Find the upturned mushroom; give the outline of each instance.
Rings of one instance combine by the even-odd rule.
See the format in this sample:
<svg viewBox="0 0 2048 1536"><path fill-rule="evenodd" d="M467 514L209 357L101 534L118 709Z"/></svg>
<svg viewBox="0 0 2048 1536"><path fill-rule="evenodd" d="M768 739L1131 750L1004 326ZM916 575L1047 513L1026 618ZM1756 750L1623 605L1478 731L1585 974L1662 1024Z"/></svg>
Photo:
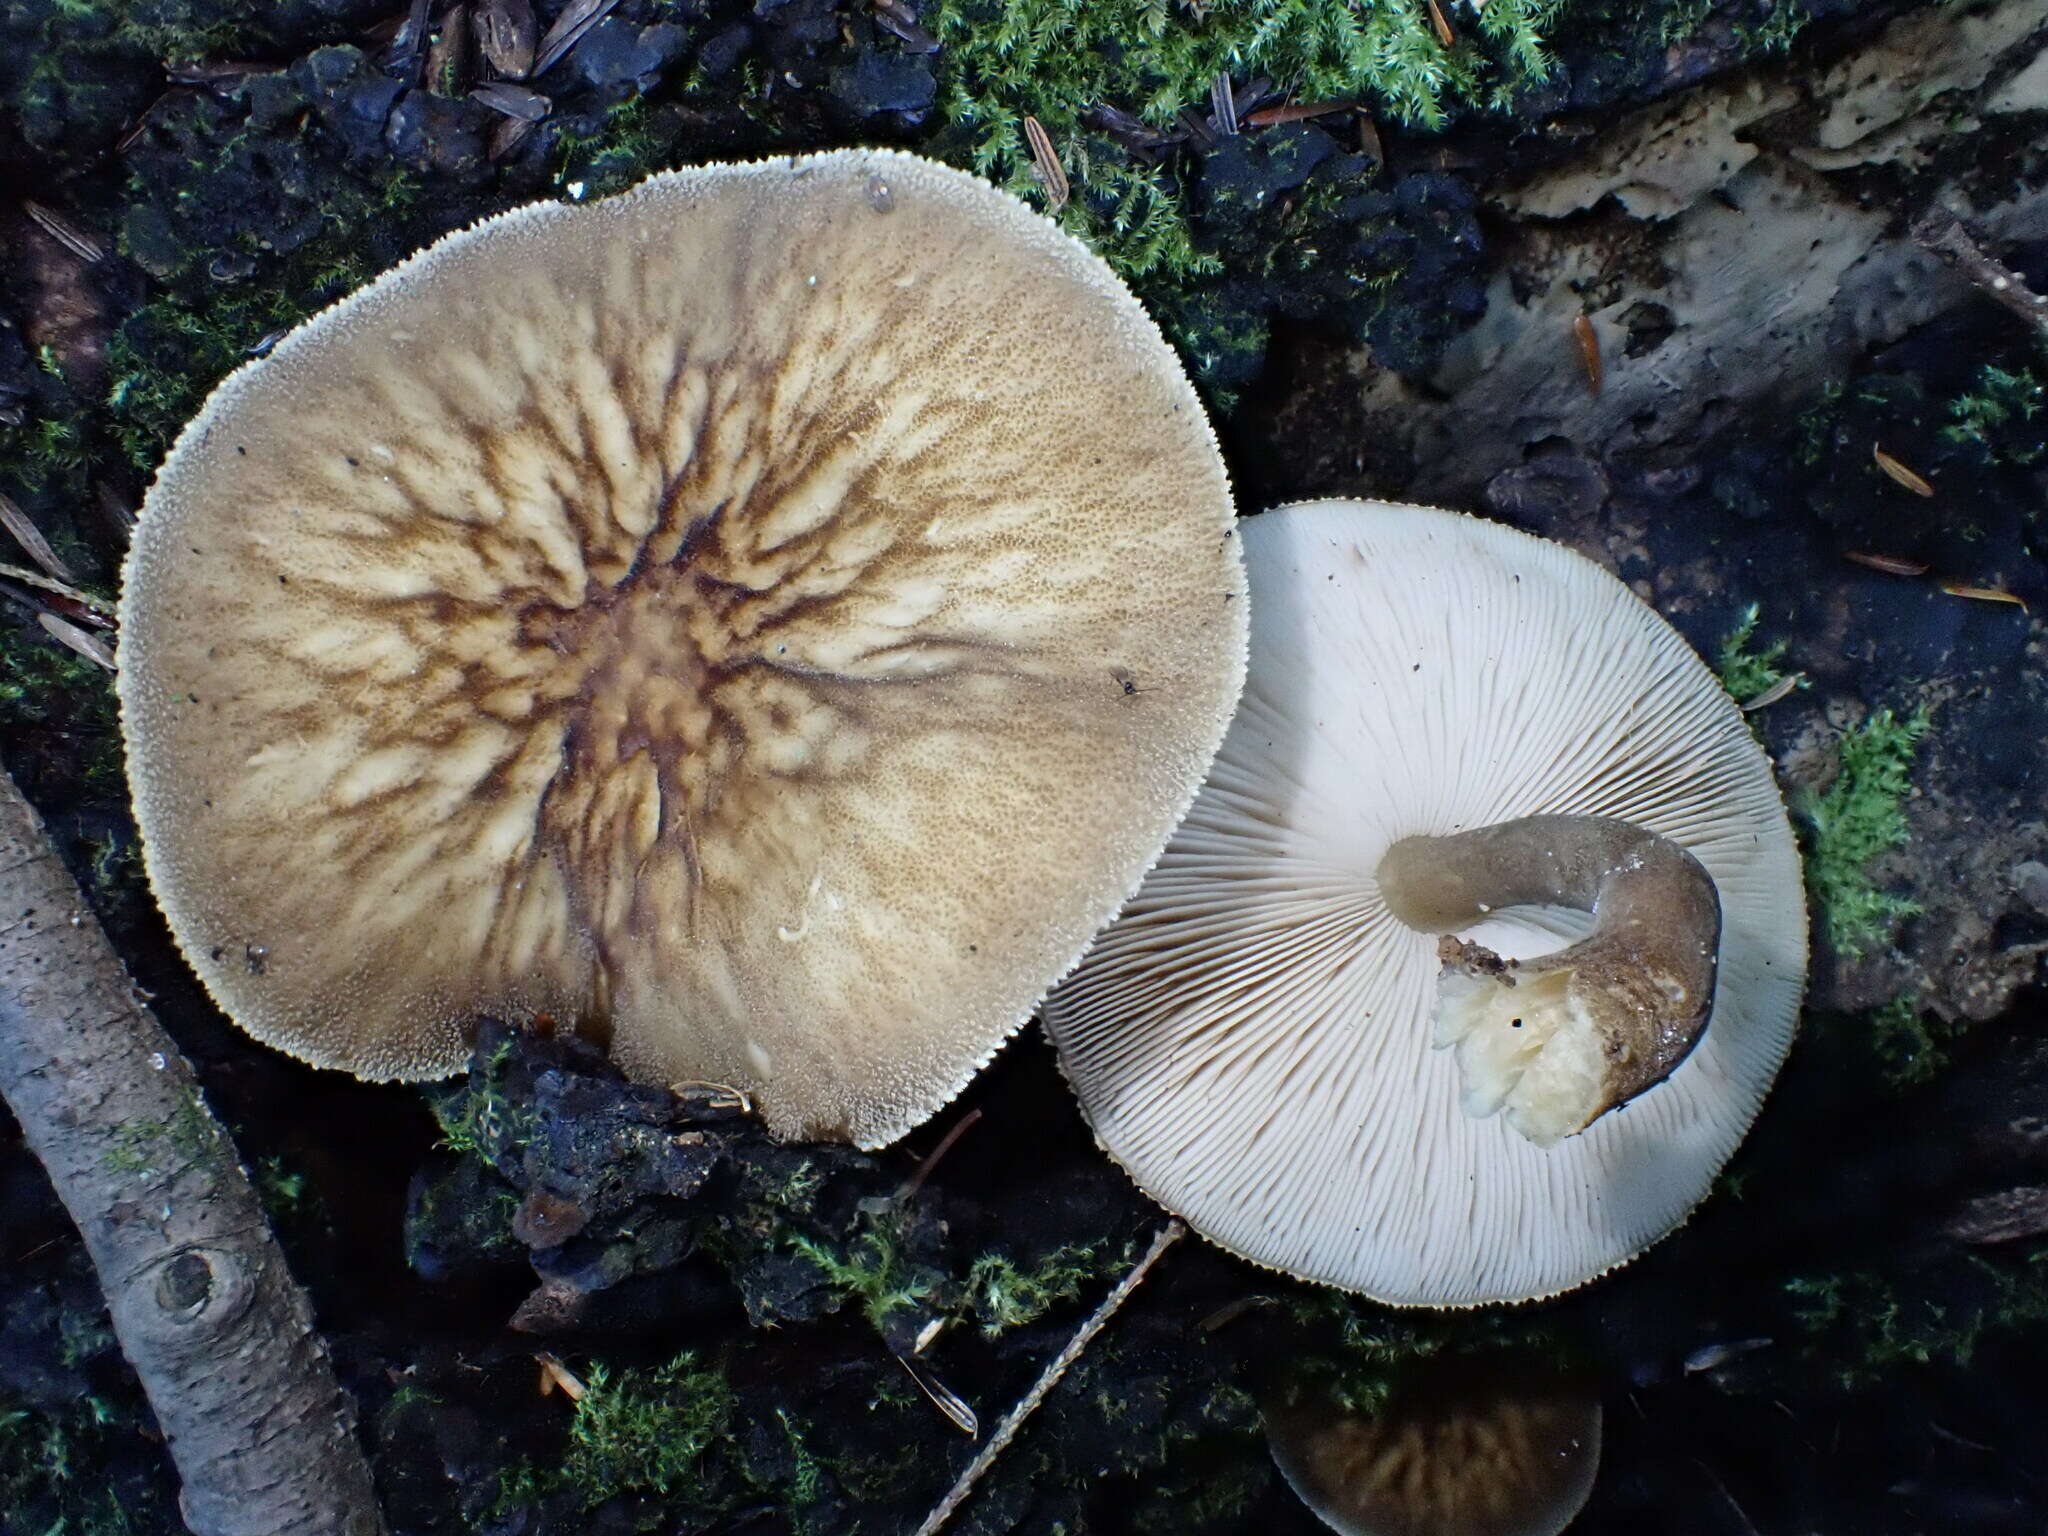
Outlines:
<svg viewBox="0 0 2048 1536"><path fill-rule="evenodd" d="M440 1076L461 1066L473 1018L547 1016L597 1035L642 1080L711 1080L749 1090L777 1133L887 1143L955 1094L1132 891L1197 789L1241 684L1247 618L1230 495L1213 436L1175 354L1107 266L1020 202L969 176L901 154L862 151L670 172L593 206L533 205L448 237L303 326L221 386L175 445L147 499L125 575L119 696L150 881L186 956L223 1008L254 1035L314 1063L379 1078Z"/></svg>
<svg viewBox="0 0 2048 1536"><path fill-rule="evenodd" d="M1134 900L1045 1007L1047 1023L1098 1137L1142 1187L1212 1240L1252 1260L1399 1304L1451 1306L1529 1299L1568 1289L1634 1256L1685 1218L1743 1135L1790 1046L1805 975L1806 918L1797 851L1769 763L1735 706L1683 639L1611 575L1567 549L1479 519L1421 508L1334 501L1291 506L1245 524L1255 620L1246 696L1197 803Z"/></svg>

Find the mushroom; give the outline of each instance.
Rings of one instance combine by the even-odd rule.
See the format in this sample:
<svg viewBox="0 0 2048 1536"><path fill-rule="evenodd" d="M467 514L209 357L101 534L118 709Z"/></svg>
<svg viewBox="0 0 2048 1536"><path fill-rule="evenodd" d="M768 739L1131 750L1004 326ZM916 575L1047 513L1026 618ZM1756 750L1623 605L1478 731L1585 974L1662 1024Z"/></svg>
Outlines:
<svg viewBox="0 0 2048 1536"><path fill-rule="evenodd" d="M1350 1412L1319 1394L1296 1391L1267 1404L1262 1413L1273 1459L1291 1488L1326 1525L1345 1536L1558 1536L1584 1508L1596 1479L1601 1453L1602 1411L1597 1394L1572 1377L1520 1357L1451 1357L1413 1365L1383 1405L1371 1413Z"/></svg>
<svg viewBox="0 0 2048 1536"><path fill-rule="evenodd" d="M1174 353L1108 267L1019 201L970 176L899 153L858 151L666 173L602 204L528 206L448 237L311 321L222 385L178 441L149 495L126 569L119 696L150 881L186 956L221 1006L254 1035L311 1062L381 1079L456 1071L475 1016L548 1017L599 1036L642 1081L718 1081L750 1092L777 1133L885 1144L958 1092L1134 888L1197 789L1241 685L1247 618L1227 480L1212 433Z"/></svg>
<svg viewBox="0 0 2048 1536"><path fill-rule="evenodd" d="M1097 1137L1144 1189L1217 1243L1251 1260L1402 1305L1459 1306L1552 1295L1628 1260L1685 1219L1743 1135L1790 1046L1804 980L1806 924L1798 855L1768 759L1708 669L1669 626L1616 579L1570 550L1476 518L1422 508L1327 500L1284 509L1244 525L1255 623L1247 692L1201 796L1139 892L1043 1012Z"/></svg>

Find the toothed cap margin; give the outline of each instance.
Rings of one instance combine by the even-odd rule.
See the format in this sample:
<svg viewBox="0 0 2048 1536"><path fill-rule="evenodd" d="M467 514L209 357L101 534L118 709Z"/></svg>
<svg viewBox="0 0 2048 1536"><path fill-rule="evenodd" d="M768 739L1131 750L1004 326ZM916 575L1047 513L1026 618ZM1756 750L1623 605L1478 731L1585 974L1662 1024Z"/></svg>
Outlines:
<svg viewBox="0 0 2048 1536"><path fill-rule="evenodd" d="M125 574L119 695L152 885L188 958L221 1005L254 1035L310 1061L374 1078L439 1076L463 1064L465 1023L478 1012L590 1020L640 1079L711 1079L750 1089L777 1132L886 1143L956 1094L1133 888L1198 786L1241 683L1246 617L1227 481L1211 432L1173 352L1106 265L1019 202L972 177L898 153L858 151L667 173L602 204L528 206L447 238L307 324L221 386L173 450L148 498Z"/></svg>

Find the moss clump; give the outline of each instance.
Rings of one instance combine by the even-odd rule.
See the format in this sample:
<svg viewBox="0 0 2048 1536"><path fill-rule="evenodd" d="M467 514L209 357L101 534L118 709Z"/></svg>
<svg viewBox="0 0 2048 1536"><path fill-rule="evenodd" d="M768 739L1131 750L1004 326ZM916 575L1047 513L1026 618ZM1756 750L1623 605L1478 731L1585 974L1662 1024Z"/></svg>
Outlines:
<svg viewBox="0 0 2048 1536"><path fill-rule="evenodd" d="M1738 701L1748 701L1779 685L1789 673L1781 664L1788 643L1778 639L1757 649L1754 643L1760 616L1760 605L1753 603L1744 609L1737 623L1724 638L1716 655L1714 667L1724 689Z"/></svg>
<svg viewBox="0 0 2048 1536"><path fill-rule="evenodd" d="M1906 1294L1900 1280L1863 1272L1794 1277L1783 1284L1797 1318L1809 1335L1808 1354L1826 1365L1840 1389L1852 1392L1903 1369L1934 1366L1967 1367L1980 1343L1989 1337L2048 1322L2048 1249L2037 1248L2018 1265L1996 1264L1974 1256L1924 1279L1942 1283L1943 1298Z"/></svg>
<svg viewBox="0 0 2048 1536"><path fill-rule="evenodd" d="M930 1302L944 1284L944 1277L936 1271L910 1261L891 1215L863 1213L850 1240L841 1247L796 1228L784 1228L783 1237L788 1247L814 1267L827 1285L858 1304L863 1315L877 1331L885 1334L891 1317L899 1311L920 1308Z"/></svg>
<svg viewBox="0 0 2048 1536"><path fill-rule="evenodd" d="M1519 1353L1563 1363L1563 1353L1550 1329L1538 1321L1508 1313L1405 1312L1345 1295L1304 1292L1287 1303L1294 1321L1308 1331L1311 1344L1299 1350L1295 1390L1319 1393L1347 1412L1370 1416L1383 1409L1405 1370L1415 1362L1442 1355Z"/></svg>
<svg viewBox="0 0 2048 1536"><path fill-rule="evenodd" d="M1813 19L1811 12L1797 0L1778 0L1754 20L1737 23L1734 29L1735 39L1744 52L1752 56L1787 52Z"/></svg>
<svg viewBox="0 0 2048 1536"><path fill-rule="evenodd" d="M1003 1253L983 1253L970 1265L965 1284L965 1304L986 1337L993 1338L1010 1329L1033 1323L1054 1307L1077 1299L1101 1268L1098 1260L1100 1245L1067 1245L1056 1249L1032 1267L1021 1266Z"/></svg>
<svg viewBox="0 0 2048 1536"><path fill-rule="evenodd" d="M653 173L675 166L685 157L682 120L671 111L654 108L644 97L636 96L610 107L586 133L565 127L554 143L555 182L565 187L581 187L575 196L585 201L624 191Z"/></svg>
<svg viewBox="0 0 2048 1536"><path fill-rule="evenodd" d="M705 1453L725 1435L734 1405L733 1393L722 1372L700 1366L694 1354L686 1351L661 1367L615 1374L601 1363L589 1367L585 1394L576 1407L558 1476L563 1484L578 1491L589 1508L622 1491L669 1495L692 1477Z"/></svg>
<svg viewBox="0 0 2048 1536"><path fill-rule="evenodd" d="M153 1485L139 1480L128 1462L159 1459L142 1441L142 1426L98 1393L89 1393L56 1413L0 1400L0 1523L6 1530L49 1536L123 1536L132 1531L164 1529L170 1520Z"/></svg>
<svg viewBox="0 0 2048 1536"><path fill-rule="evenodd" d="M199 1098L196 1087L183 1088L177 1108L164 1123L126 1123L113 1133L99 1159L106 1172L123 1175L148 1175L154 1183L175 1177L198 1160L212 1154L223 1133Z"/></svg>
<svg viewBox="0 0 2048 1536"><path fill-rule="evenodd" d="M268 0L53 0L49 5L0 5L0 115L17 124L23 141L40 152L64 156L87 144L98 150L159 92L165 61L244 56L256 39L256 24L269 7Z"/></svg>
<svg viewBox="0 0 2048 1536"><path fill-rule="evenodd" d="M538 1115L532 1103L515 1100L507 1091L506 1076L515 1041L508 1035L473 1063L468 1076L450 1087L425 1089L429 1106L443 1132L440 1146L460 1156L472 1157L500 1172L518 1162L536 1128Z"/></svg>
<svg viewBox="0 0 2048 1536"><path fill-rule="evenodd" d="M233 371L265 351L279 336L363 284L374 272L368 261L339 237L319 241L288 258L266 281L241 285L182 286L143 305L116 331L108 351L112 380L106 402L115 444L137 471L151 471L215 385Z"/></svg>
<svg viewBox="0 0 2048 1536"><path fill-rule="evenodd" d="M1168 172L1115 151L1109 141L1086 136L1090 110L1112 105L1156 129L1169 127L1184 109L1205 109L1214 79L1266 76L1301 100L1353 99L1404 123L1439 126L1456 105L1503 102L1514 85L1549 73L1542 39L1566 0L1493 0L1471 20L1476 35L1447 50L1435 34L1425 7L1402 0L1219 0L1200 8L1147 0L950 0L930 18L942 45L939 111L968 140L964 158L976 169L1022 195L1040 195L1023 133L1023 117L1036 116L1059 149L1075 194L1061 221L1091 241L1128 277L1164 271L1183 276L1214 270L1215 257L1192 244L1178 189Z"/></svg>
<svg viewBox="0 0 2048 1536"><path fill-rule="evenodd" d="M636 1495L671 1501L701 1513L716 1511L730 1503L731 1481L722 1467L711 1466L715 1450L728 1442L736 1398L723 1372L700 1364L694 1354L685 1350L664 1365L620 1372L598 1362L584 1373L584 1395L576 1402L561 1455L545 1464L524 1458L499 1470L495 1496L475 1523L482 1529L496 1529L523 1508L584 1513L616 1497Z"/></svg>
<svg viewBox="0 0 2048 1536"><path fill-rule="evenodd" d="M1950 421L1939 432L1944 440L1968 449L1986 466L2004 463L2027 467L2048 454L2048 388L2029 367L2007 369L1988 363L1981 368L1973 385L1950 401L1946 410Z"/></svg>
<svg viewBox="0 0 2048 1536"><path fill-rule="evenodd" d="M87 659L41 634L22 630L0 632L0 723L8 726L45 725L60 719L68 722L71 729L112 732L115 727L115 706L111 675Z"/></svg>
<svg viewBox="0 0 2048 1536"><path fill-rule="evenodd" d="M1923 1011L1910 994L1901 994L1867 1015L1867 1039L1888 1084L1902 1090L1934 1079L1948 1063L1950 1049L1968 1026L1961 1021L1945 1021Z"/></svg>
<svg viewBox="0 0 2048 1536"><path fill-rule="evenodd" d="M1895 924L1921 910L1913 899L1876 887L1868 866L1885 852L1908 841L1910 832L1902 807L1920 744L1931 724L1924 708L1901 720L1889 709L1875 712L1844 734L1839 746L1840 770L1825 793L1803 797L1799 811L1805 826L1807 883L1829 941L1838 954L1854 959L1888 938Z"/></svg>

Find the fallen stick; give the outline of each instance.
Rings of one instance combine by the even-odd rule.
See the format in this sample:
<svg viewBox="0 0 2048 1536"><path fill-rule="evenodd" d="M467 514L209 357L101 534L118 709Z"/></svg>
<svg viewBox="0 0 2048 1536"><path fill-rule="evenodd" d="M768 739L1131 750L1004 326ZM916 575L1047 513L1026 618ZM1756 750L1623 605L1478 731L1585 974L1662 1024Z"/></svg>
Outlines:
<svg viewBox="0 0 2048 1536"><path fill-rule="evenodd" d="M381 1536L385 1530L347 1400L231 1142L207 1108L187 1063L139 1000L122 965L12 778L0 770L0 1090L84 1239L109 1305L114 1332L147 1394L181 1479L180 1513L195 1536Z"/></svg>
<svg viewBox="0 0 2048 1536"><path fill-rule="evenodd" d="M960 1476L948 1494L918 1528L914 1536L935 1536L973 1491L978 1482L1014 1438L1024 1421L1031 1415L1171 1245L1186 1233L1186 1226L1177 1218L1167 1221L1154 1238L1147 1251L1075 1333L1061 1352L1048 1364L1032 1387L995 1429L986 1444Z"/></svg>
<svg viewBox="0 0 2048 1536"><path fill-rule="evenodd" d="M2016 272L1989 256L1963 221L1947 209L1937 207L1915 225L1911 234L1915 242L1953 266L1982 293L2020 317L2032 329L2038 342L2048 346L2048 298L2033 292Z"/></svg>

